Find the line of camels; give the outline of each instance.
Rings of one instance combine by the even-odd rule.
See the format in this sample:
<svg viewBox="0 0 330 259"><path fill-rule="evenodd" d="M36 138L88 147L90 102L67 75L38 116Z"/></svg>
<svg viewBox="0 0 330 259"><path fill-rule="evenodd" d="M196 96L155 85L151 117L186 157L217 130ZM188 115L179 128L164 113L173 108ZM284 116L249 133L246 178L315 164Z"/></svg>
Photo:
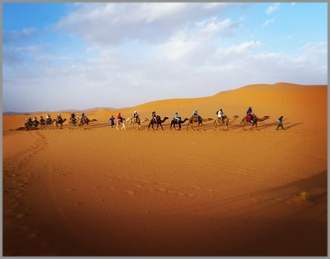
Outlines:
<svg viewBox="0 0 330 259"><path fill-rule="evenodd" d="M32 121L25 121L24 125L26 129L27 130L36 129L40 124L40 129L52 129L56 128L62 129L63 127L64 122L68 119L65 118L61 120L58 120L54 119L39 121L38 120ZM68 125L69 129L73 129L76 128L77 124L80 128L80 126L84 126L84 124L87 128L89 124L89 122L94 121L98 121L95 119L89 120L86 116L82 119L79 117L74 121L70 119ZM55 122L55 127L54 125ZM78 123L79 121L79 125Z"/></svg>
<svg viewBox="0 0 330 259"><path fill-rule="evenodd" d="M180 116L180 120L172 119L170 125L170 130L172 130L172 126L176 130L176 125L178 125L180 131L182 127L181 125L188 121L187 128L185 129L189 130L189 124L194 131L196 129L192 126L197 123L197 131L201 125L205 131L203 122L214 120L213 125L215 131L217 127L220 129L220 125L224 124L225 126L223 130L228 131L229 123L239 118L239 116L235 114L232 118L228 118L225 114L222 119L218 118L215 119L211 118L207 118L203 119L200 115L198 118L193 116L190 119L186 118L182 120ZM148 118L145 118L141 121L139 117L135 120L133 117L129 117L125 120L123 117L122 120L117 120L116 129L126 130L126 124L129 124L128 127L135 126L138 130L141 129L142 123L149 121L148 128L149 131L151 125L151 129L155 130L154 125L157 125L156 130L158 130L159 125L163 131L164 129L162 125L165 121L169 119L168 117L164 117L162 120L160 116L157 116L157 122L153 117L150 121ZM243 124L243 130L246 130L245 125L252 124L250 130L252 130L255 126L259 131L258 126L258 122L261 122L270 118L270 116L265 116L260 118L254 114L253 122L245 116L242 120L240 124Z"/></svg>
<svg viewBox="0 0 330 259"><path fill-rule="evenodd" d="M231 119L224 114L223 119L217 117L216 119L210 118L202 118L200 115L198 118L193 116L190 119L186 118L182 120L180 116L180 120L172 119L170 125L170 131L173 127L176 131L176 125L178 125L178 130L181 130L183 124L188 120L187 129L188 130L190 125L193 130L195 130L193 125L197 123L197 131L201 126L205 131L203 122L214 120L213 125L214 131L222 125L226 126L222 130L227 131L229 127L229 123L239 118L236 114ZM147 117L142 120L138 117L135 121L135 117L128 117L127 119L117 120L116 129L126 130L126 124L128 124L128 127L136 127L139 131L144 122L149 122L148 127L148 131L150 127L155 131L154 125L156 125L156 131L160 127L163 131L164 129L162 124L170 118L165 116L162 120L158 114L155 121L153 117L150 121ZM54 119L41 121L43 122L35 121L25 122L25 126L26 130L32 129L36 129L40 123L40 129L46 129L63 128L63 124L66 120L65 118L60 121ZM270 118L270 116L265 116L261 118L255 115L253 121L252 121L245 116L239 124L243 124L243 129L244 131L247 124L252 124L250 130L256 127L258 131L258 123ZM89 123L93 121L98 121L95 119L90 120L85 116L83 120L78 116L76 122L70 119L68 125L69 129L73 129L77 126L84 126L88 127Z"/></svg>

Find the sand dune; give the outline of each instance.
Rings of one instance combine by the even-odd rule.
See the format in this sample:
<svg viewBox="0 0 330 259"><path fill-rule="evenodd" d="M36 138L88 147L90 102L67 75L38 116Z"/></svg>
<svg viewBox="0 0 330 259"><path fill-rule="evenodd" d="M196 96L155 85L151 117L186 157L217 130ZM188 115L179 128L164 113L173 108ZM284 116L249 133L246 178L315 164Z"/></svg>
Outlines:
<svg viewBox="0 0 330 259"><path fill-rule="evenodd" d="M100 109L86 113L89 119L97 119L86 128L69 129L66 122L63 129L19 131L15 129L23 126L26 115L3 116L3 255L26 256L150 256L327 256L327 86L306 86L282 83L271 85L252 85L202 98L159 100L120 110ZM222 131L223 126L214 130L212 121L204 122L204 129L194 130L185 121L181 131L169 130L170 121L176 111L184 118L189 118L196 107L203 118L216 118L215 111L222 107L228 118L238 114L238 119L231 122L228 131ZM151 112L155 109L160 116L171 118L163 124L165 131L148 129L148 123L143 123L140 131L135 128L120 131L109 126L108 118L120 112L126 118L132 116L134 110L138 110L141 118L151 118ZM243 130L240 123L248 106L252 106L255 114L261 117L266 115L271 117L258 124L258 128ZM285 116L283 123L286 130L276 130L276 120L281 115ZM62 112L62 117L69 119L70 111ZM57 112L52 112L52 118L56 117ZM36 113L30 117L45 115Z"/></svg>

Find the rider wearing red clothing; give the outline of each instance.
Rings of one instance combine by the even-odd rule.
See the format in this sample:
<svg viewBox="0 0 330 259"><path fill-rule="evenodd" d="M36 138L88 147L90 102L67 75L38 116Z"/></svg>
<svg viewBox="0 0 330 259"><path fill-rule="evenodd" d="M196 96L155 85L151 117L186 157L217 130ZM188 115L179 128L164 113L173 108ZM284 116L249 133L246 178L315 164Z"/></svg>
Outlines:
<svg viewBox="0 0 330 259"><path fill-rule="evenodd" d="M119 112L117 116L118 121L121 122L122 122L122 118L123 119L120 112Z"/></svg>

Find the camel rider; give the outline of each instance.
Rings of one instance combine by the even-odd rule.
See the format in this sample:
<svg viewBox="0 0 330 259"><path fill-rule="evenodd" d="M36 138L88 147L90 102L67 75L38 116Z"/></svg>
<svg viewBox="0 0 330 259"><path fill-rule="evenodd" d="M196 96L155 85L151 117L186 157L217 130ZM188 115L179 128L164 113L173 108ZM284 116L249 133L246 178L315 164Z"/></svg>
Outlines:
<svg viewBox="0 0 330 259"><path fill-rule="evenodd" d="M218 114L218 118L222 120L223 122L224 114L222 109L221 107L217 113Z"/></svg>
<svg viewBox="0 0 330 259"><path fill-rule="evenodd" d="M252 111L252 107L249 107L247 111L247 118L249 121L250 119L252 123L253 121L253 116L254 118Z"/></svg>
<svg viewBox="0 0 330 259"><path fill-rule="evenodd" d="M176 121L177 119L177 122L178 124L181 118L178 114L178 113L177 111L173 117Z"/></svg>
<svg viewBox="0 0 330 259"><path fill-rule="evenodd" d="M81 120L84 121L85 121L85 114L83 112L82 115Z"/></svg>
<svg viewBox="0 0 330 259"><path fill-rule="evenodd" d="M60 122L62 121L62 119L60 114L58 114L57 117L57 121Z"/></svg>
<svg viewBox="0 0 330 259"><path fill-rule="evenodd" d="M75 114L76 113L72 113L70 119L71 120L74 122L76 121Z"/></svg>
<svg viewBox="0 0 330 259"><path fill-rule="evenodd" d="M31 117L29 117L28 122L30 124L32 124L32 120Z"/></svg>
<svg viewBox="0 0 330 259"><path fill-rule="evenodd" d="M124 122L122 121L123 119L120 112L119 112L117 116L117 118L119 122Z"/></svg>
<svg viewBox="0 0 330 259"><path fill-rule="evenodd" d="M193 113L193 117L199 118L198 111L198 109L196 109Z"/></svg>
<svg viewBox="0 0 330 259"><path fill-rule="evenodd" d="M42 117L44 116L40 116L40 122L43 123L45 122L44 118Z"/></svg>
<svg viewBox="0 0 330 259"><path fill-rule="evenodd" d="M135 109L133 116L133 118L134 116L136 123L139 116L136 110Z"/></svg>
<svg viewBox="0 0 330 259"><path fill-rule="evenodd" d="M157 116L155 111L152 112L152 117L155 121L157 124Z"/></svg>
<svg viewBox="0 0 330 259"><path fill-rule="evenodd" d="M34 116L33 122L36 122L37 120L36 116L35 118Z"/></svg>
<svg viewBox="0 0 330 259"><path fill-rule="evenodd" d="M46 115L46 120L49 122L51 122L51 118L49 114Z"/></svg>

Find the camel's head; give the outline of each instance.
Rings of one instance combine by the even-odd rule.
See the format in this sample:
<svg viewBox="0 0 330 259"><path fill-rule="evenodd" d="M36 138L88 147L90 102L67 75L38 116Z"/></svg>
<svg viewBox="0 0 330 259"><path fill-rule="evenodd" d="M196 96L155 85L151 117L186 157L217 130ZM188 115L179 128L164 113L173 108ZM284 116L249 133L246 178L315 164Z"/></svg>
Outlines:
<svg viewBox="0 0 330 259"><path fill-rule="evenodd" d="M164 121L165 120L169 119L169 117L164 117Z"/></svg>

